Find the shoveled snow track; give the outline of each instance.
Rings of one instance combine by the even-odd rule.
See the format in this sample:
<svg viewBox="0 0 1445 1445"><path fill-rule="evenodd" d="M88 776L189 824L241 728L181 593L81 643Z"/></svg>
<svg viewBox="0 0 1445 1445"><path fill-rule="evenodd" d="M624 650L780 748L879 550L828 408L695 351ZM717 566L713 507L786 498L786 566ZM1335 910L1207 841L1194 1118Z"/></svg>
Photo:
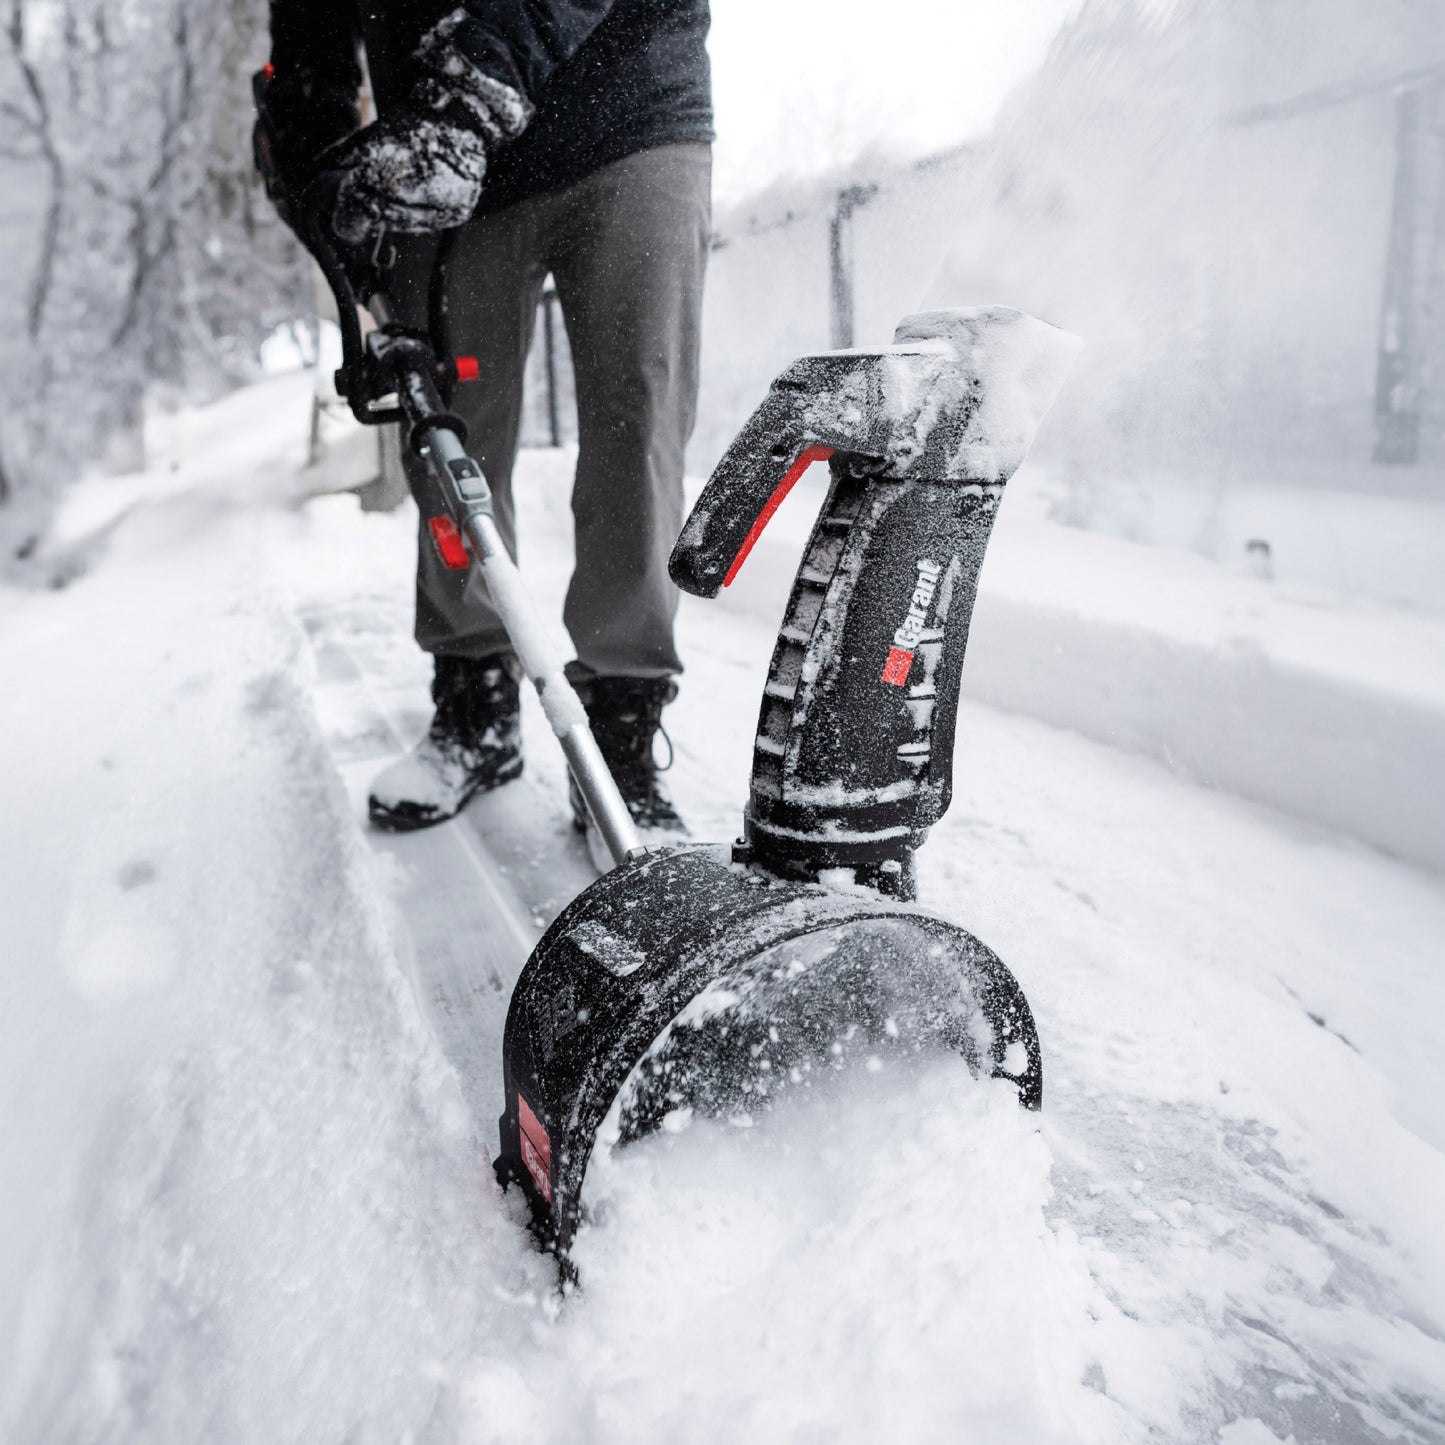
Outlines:
<svg viewBox="0 0 1445 1445"><path fill-rule="evenodd" d="M473 801L459 820L406 834L368 830L373 848L395 866L399 887L398 901L408 922L414 986L438 1037L461 1082L464 1096L478 1126L495 1121L503 1105L500 1069L503 1027L511 989L532 947L561 908L596 875L581 840L559 817L553 799L526 773L514 783ZM318 607L301 615L316 661L315 696L318 716L356 807L363 812L369 778L418 737L426 722L424 689L402 696L377 669L377 656L389 652L395 633L377 636L385 617L355 609Z"/></svg>

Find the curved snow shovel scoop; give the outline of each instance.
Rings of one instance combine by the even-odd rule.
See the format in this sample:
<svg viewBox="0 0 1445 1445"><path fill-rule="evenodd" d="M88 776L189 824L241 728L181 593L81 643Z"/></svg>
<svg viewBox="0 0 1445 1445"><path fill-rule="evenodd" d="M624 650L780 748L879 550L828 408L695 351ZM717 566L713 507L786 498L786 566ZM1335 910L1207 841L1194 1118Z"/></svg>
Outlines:
<svg viewBox="0 0 1445 1445"><path fill-rule="evenodd" d="M563 1263L579 1222L583 1180L599 1133L621 1144L694 1113L730 1118L753 1114L786 1090L813 1087L855 1060L950 1050L976 1073L1010 1080L1026 1108L1041 1107L1042 1070L1036 1029L1022 991L1004 964L974 935L915 906L914 852L948 807L961 670L980 566L1005 483L1021 462L1075 352L1075 339L1015 310L995 308L908 317L889 348L806 355L783 373L719 464L682 531L669 567L679 587L709 598L732 580L778 503L812 460L830 459L832 482L796 576L764 689L743 836L731 850L698 844L633 855L614 849L618 867L585 890L554 922L526 964L512 997L504 1037L506 1100L497 1173L527 1191L538 1230Z"/></svg>

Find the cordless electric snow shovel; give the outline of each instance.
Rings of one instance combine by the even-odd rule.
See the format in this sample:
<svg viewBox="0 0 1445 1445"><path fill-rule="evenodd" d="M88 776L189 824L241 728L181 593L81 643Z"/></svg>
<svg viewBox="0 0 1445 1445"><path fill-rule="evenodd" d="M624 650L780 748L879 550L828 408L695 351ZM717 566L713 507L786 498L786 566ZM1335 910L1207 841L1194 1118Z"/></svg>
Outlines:
<svg viewBox="0 0 1445 1445"><path fill-rule="evenodd" d="M1024 1107L1041 1107L1043 1074L1034 1022L1020 986L999 959L972 934L915 906L914 853L948 807L961 672L980 566L999 502L1072 358L1074 339L1015 310L995 308L908 317L889 348L808 355L786 370L720 462L681 533L669 567L679 587L709 597L733 579L779 502L811 460L830 459L832 482L793 585L764 690L743 836L732 849L686 845L626 858L574 900L538 943L514 990L503 1039L506 1100L497 1173L527 1191L538 1232L557 1252L563 1268L580 1219L583 1182L598 1134L624 1144L675 1118L752 1116L785 1091L821 1086L850 1064L942 1051L960 1055L973 1072L1010 1081Z"/></svg>
<svg viewBox="0 0 1445 1445"><path fill-rule="evenodd" d="M808 355L785 371L719 464L679 538L670 566L678 586L707 597L732 580L777 505L810 461L830 457L832 483L793 586L764 691L744 834L734 847L643 848L552 644L497 533L486 478L465 450L465 424L446 408L446 390L473 368L448 354L435 307L428 335L390 323L381 273L363 258L342 263L326 231L330 197L319 181L303 202L309 243L336 296L344 347L337 388L364 424L399 422L427 469L412 487L446 565L477 567L616 866L564 909L528 959L512 997L503 1038L505 1097L497 1175L527 1192L537 1232L567 1273L588 1164L600 1131L625 1144L675 1116L752 1116L785 1090L822 1086L851 1063L939 1052L960 1056L972 1071L1009 1081L1026 1108L1041 1107L1042 1071L1036 1028L1022 990L1002 962L972 934L914 905L914 852L948 807L960 676L979 570L1004 485L1022 460L1073 352L1071 338L1014 310L940 312L905 320L890 348ZM362 336L352 275L358 271L379 328Z"/></svg>

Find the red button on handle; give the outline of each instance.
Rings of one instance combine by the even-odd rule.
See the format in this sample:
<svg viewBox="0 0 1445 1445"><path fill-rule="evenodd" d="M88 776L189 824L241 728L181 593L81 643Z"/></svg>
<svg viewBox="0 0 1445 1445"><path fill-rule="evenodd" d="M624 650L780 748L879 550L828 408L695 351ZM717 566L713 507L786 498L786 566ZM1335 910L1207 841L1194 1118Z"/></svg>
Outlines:
<svg viewBox="0 0 1445 1445"><path fill-rule="evenodd" d="M470 558L463 540L451 518L442 516L429 519L428 526L438 553L444 565L451 570L464 570L470 566Z"/></svg>

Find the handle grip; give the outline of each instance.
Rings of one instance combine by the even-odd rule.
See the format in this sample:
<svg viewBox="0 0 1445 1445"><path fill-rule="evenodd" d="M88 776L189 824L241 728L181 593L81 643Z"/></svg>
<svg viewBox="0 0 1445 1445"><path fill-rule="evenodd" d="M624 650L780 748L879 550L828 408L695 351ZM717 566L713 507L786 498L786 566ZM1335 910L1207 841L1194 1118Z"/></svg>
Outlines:
<svg viewBox="0 0 1445 1445"><path fill-rule="evenodd" d="M841 450L865 454L871 442L866 430L861 435L836 414L838 407L819 402L867 391L875 356L868 353L823 353L801 358L778 377L761 406L752 415L719 462L687 520L669 559L669 573L678 587L697 596L712 598L732 580L779 504L809 464Z"/></svg>

